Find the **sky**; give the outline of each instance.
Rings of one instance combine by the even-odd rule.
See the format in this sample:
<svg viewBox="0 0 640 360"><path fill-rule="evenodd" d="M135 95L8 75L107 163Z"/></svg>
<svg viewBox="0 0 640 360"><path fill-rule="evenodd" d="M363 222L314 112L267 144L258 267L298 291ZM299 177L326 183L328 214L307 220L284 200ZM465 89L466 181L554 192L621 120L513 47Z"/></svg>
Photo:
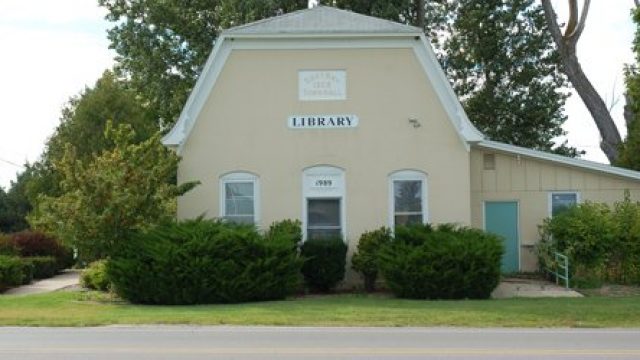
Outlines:
<svg viewBox="0 0 640 360"><path fill-rule="evenodd" d="M61 110L70 97L76 95L87 86L92 86L104 71L113 65L114 52L109 49L105 31L111 26L104 18L106 11L98 7L96 0L0 0L0 44L2 44L4 56L0 56L0 187L8 188L23 163L36 161L44 149L44 144L59 122ZM624 103L622 96L624 89L623 65L634 61L631 45L635 29L629 14L634 0L592 1L586 27L578 46L578 55L585 72L608 104L615 104L611 112L623 135L626 134L622 114ZM569 144L586 151L585 159L606 162L606 158L599 149L600 136L588 112L577 95L573 95L566 104L565 112L569 118L564 127L568 132ZM561 18L566 11L566 0L555 0L554 4Z"/></svg>

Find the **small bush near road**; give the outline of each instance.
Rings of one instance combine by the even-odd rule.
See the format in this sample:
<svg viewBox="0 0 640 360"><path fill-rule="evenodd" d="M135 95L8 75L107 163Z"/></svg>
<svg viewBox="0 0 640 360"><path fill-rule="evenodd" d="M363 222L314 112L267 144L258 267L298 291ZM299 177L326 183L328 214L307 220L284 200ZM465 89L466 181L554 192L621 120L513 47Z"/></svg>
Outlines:
<svg viewBox="0 0 640 360"><path fill-rule="evenodd" d="M430 225L414 225L395 228L395 240L383 246L380 255L380 269L389 288L399 297L419 299L479 299L488 298L493 290L499 283L501 258L504 251L502 243L498 237L479 230L445 224L434 228Z"/></svg>
<svg viewBox="0 0 640 360"><path fill-rule="evenodd" d="M344 278L345 274L347 246L341 238L332 238L328 239L310 239L305 241L301 247L301 254L305 260L302 269L306 285L313 291L327 292L333 290Z"/></svg>
<svg viewBox="0 0 640 360"><path fill-rule="evenodd" d="M556 267L554 255L557 251L569 257L572 282L576 287L596 287L605 282L620 284L640 284L640 203L631 201L629 193L625 192L625 200L614 203L613 207L603 203L587 202L579 204L550 219L546 219L541 227L541 240L536 248L542 270Z"/></svg>
<svg viewBox="0 0 640 360"><path fill-rule="evenodd" d="M232 303L250 301L281 299L292 293L298 287L301 262L296 251L291 245L291 239L284 236L267 239L250 226L207 220L190 220L184 222L165 224L144 232L139 232L120 244L107 264L107 275L118 295L134 303L166 304Z"/></svg>
<svg viewBox="0 0 640 360"><path fill-rule="evenodd" d="M33 270L33 279L42 279L49 278L57 274L61 270L58 262L56 258L52 256L36 256L32 257L28 257L22 258L23 262L32 264Z"/></svg>
<svg viewBox="0 0 640 360"><path fill-rule="evenodd" d="M377 230L366 232L361 235L358 244L357 251L352 258L352 268L363 276L365 290L369 292L375 291L375 286L379 271L379 252L382 246L390 242L392 238L390 229L384 227Z"/></svg>
<svg viewBox="0 0 640 360"><path fill-rule="evenodd" d="M24 266L20 258L3 255L0 255L0 291L4 291L11 287L18 286L23 284L24 275L23 270Z"/></svg>
<svg viewBox="0 0 640 360"><path fill-rule="evenodd" d="M83 287L94 290L103 291L108 291L110 287L110 281L107 275L107 261L108 260L104 259L93 262L85 269L83 271L80 278L80 282Z"/></svg>

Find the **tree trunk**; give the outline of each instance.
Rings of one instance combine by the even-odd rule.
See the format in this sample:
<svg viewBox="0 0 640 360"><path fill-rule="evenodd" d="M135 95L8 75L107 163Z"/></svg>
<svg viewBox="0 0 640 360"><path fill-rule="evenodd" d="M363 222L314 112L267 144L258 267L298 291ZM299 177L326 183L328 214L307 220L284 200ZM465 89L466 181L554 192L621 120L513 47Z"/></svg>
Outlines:
<svg viewBox="0 0 640 360"><path fill-rule="evenodd" d="M569 23L565 34L563 35L557 22L556 15L550 0L541 0L549 30L555 43L558 48L562 63L564 72L590 113L600 133L602 140L600 146L610 162L615 163L618 157L618 151L622 140L619 132L605 103L587 77L582 69L577 57L576 50L577 43L584 28L588 11L590 0L585 0L582 14L578 20L577 0L569 0L571 11Z"/></svg>
<svg viewBox="0 0 640 360"><path fill-rule="evenodd" d="M425 25L425 0L416 0L416 12L417 22L416 26L422 29L424 29Z"/></svg>
<svg viewBox="0 0 640 360"><path fill-rule="evenodd" d="M604 101L589 80L582 69L577 57L575 44L565 43L560 49L564 70L569 80L587 108L591 115L595 123L602 138L600 147L607 157L612 164L617 160L619 147L622 141L620 134Z"/></svg>

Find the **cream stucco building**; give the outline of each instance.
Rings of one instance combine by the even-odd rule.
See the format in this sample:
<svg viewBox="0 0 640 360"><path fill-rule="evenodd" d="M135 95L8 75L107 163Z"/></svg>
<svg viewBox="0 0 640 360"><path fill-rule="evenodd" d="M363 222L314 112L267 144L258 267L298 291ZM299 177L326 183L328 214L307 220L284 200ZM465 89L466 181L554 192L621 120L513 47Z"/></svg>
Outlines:
<svg viewBox="0 0 640 360"><path fill-rule="evenodd" d="M634 199L640 199L640 173L582 160L568 158L490 141L471 124L441 69L424 34L416 28L328 7L316 7L230 29L221 34L173 130L162 140L182 156L178 174L179 182L198 180L202 184L178 200L178 218L221 217L254 224L263 229L275 221L288 218L302 220L305 238L342 235L353 253L361 232L407 222L460 223L503 234L507 251L503 263L503 271L532 271L537 267L533 247L538 239L537 224L563 206L585 200L612 202L621 199L626 188Z"/></svg>

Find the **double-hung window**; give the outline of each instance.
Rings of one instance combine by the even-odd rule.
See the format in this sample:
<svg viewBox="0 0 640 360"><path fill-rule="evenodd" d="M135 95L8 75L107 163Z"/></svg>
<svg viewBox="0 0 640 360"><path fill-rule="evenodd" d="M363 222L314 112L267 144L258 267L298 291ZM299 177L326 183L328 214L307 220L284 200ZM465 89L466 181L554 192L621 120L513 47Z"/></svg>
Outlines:
<svg viewBox="0 0 640 360"><path fill-rule="evenodd" d="M421 172L409 170L394 172L390 177L390 225L392 228L396 226L427 222L427 188L426 175Z"/></svg>
<svg viewBox="0 0 640 360"><path fill-rule="evenodd" d="M579 193L575 192L550 192L549 210L550 216L553 217L565 211L571 207L577 205L579 202Z"/></svg>
<svg viewBox="0 0 640 360"><path fill-rule="evenodd" d="M221 194L220 213L223 218L235 223L250 224L258 224L258 197L259 193L258 180L257 176L250 173L241 172L227 174L221 178Z"/></svg>

